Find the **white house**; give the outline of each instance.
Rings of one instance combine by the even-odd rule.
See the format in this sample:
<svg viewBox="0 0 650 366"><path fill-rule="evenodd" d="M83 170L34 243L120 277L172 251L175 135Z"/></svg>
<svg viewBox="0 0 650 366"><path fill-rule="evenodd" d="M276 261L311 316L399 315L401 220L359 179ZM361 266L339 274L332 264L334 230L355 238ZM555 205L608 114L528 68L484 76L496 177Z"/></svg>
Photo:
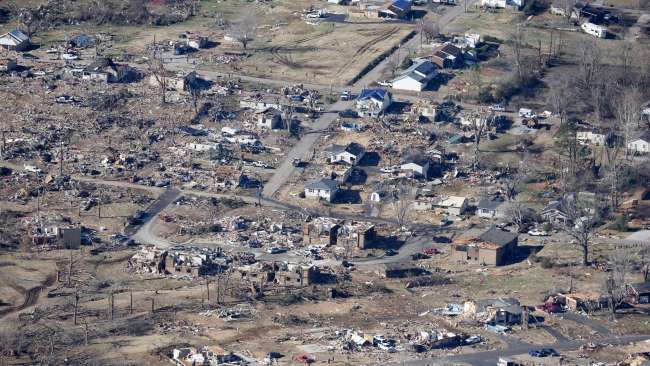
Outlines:
<svg viewBox="0 0 650 366"><path fill-rule="evenodd" d="M442 208L446 210L448 214L457 216L461 216L466 210L468 205L468 201L466 197L456 196L446 196L448 197L443 197L437 202L435 202L433 206L438 208Z"/></svg>
<svg viewBox="0 0 650 366"><path fill-rule="evenodd" d="M501 218L505 217L504 207L505 207L503 198L498 197L489 198L480 200L477 206L477 216L484 218Z"/></svg>
<svg viewBox="0 0 650 366"><path fill-rule="evenodd" d="M357 98L356 103L356 108L359 115L363 117L376 117L388 108L391 103L391 95L387 90L376 88L378 89L363 89Z"/></svg>
<svg viewBox="0 0 650 366"><path fill-rule="evenodd" d="M275 98L271 96L261 98L257 99L257 98L244 99L240 101L240 108L249 108L258 111L263 111L269 108L274 108L278 110L283 109L280 103L279 98Z"/></svg>
<svg viewBox="0 0 650 366"><path fill-rule="evenodd" d="M346 146L338 145L333 145L326 150L328 155L328 159L329 163L345 163L353 166L358 164L365 154L365 150L363 146L357 143L352 142Z"/></svg>
<svg viewBox="0 0 650 366"><path fill-rule="evenodd" d="M606 137L604 133L595 132L591 131L578 131L576 134L576 139L582 144L591 144L599 146L604 145Z"/></svg>
<svg viewBox="0 0 650 366"><path fill-rule="evenodd" d="M419 155L411 155L406 157L402 164L400 165L400 169L402 172L406 172L410 174L415 178L421 178L428 179L430 174L431 167L429 159L423 156Z"/></svg>
<svg viewBox="0 0 650 366"><path fill-rule="evenodd" d="M437 74L436 66L430 61L425 59L415 59L412 66L407 69L399 76L392 81L392 89L414 91L421 91L425 89L429 83Z"/></svg>
<svg viewBox="0 0 650 366"><path fill-rule="evenodd" d="M315 181L305 187L304 193L306 198L317 199L323 199L328 202L332 202L336 197L336 196L339 191L339 182L331 179L322 179Z"/></svg>
<svg viewBox="0 0 650 366"><path fill-rule="evenodd" d="M600 38L606 38L608 33L607 28L603 26L597 25L593 23L587 22L586 22L581 25L581 29L586 33L594 36Z"/></svg>
<svg viewBox="0 0 650 366"><path fill-rule="evenodd" d="M490 8L504 9L508 8L517 10L522 8L525 4L525 0L481 0L480 6Z"/></svg>
<svg viewBox="0 0 650 366"><path fill-rule="evenodd" d="M11 50L21 51L25 49L29 46L30 42L29 37L21 31L17 29L15 29L0 36L0 47Z"/></svg>
<svg viewBox="0 0 650 366"><path fill-rule="evenodd" d="M628 150L633 152L645 154L650 153L650 132L645 132L635 136L628 142L627 146Z"/></svg>

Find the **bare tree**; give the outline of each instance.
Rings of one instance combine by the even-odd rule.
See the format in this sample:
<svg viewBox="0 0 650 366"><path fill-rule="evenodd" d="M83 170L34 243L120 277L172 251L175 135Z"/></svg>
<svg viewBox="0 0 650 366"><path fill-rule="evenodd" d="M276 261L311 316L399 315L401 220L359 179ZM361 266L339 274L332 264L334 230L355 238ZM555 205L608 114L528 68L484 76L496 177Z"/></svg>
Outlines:
<svg viewBox="0 0 650 366"><path fill-rule="evenodd" d="M642 103L642 97L640 91L635 87L631 88L626 88L623 92L616 106L617 127L616 130L623 138L622 145L623 143L625 154L625 158L629 158L629 153L628 144L635 129L640 127Z"/></svg>
<svg viewBox="0 0 650 366"><path fill-rule="evenodd" d="M560 117L560 123L566 122L567 115L569 106L575 98L574 97L573 89L570 86L568 80L563 78L560 82L556 84L552 84L550 88L549 99L549 103L551 106L554 113Z"/></svg>
<svg viewBox="0 0 650 366"><path fill-rule="evenodd" d="M639 261L639 266L643 276L643 281L646 282L650 280L650 248L644 246L639 250L638 255Z"/></svg>
<svg viewBox="0 0 650 366"><path fill-rule="evenodd" d="M155 39L152 47L152 51L148 60L148 64L149 72L152 74L159 89L161 97L161 103L164 104L166 103L166 95L169 84L169 73L165 65L163 57L161 53L156 50Z"/></svg>
<svg viewBox="0 0 650 366"><path fill-rule="evenodd" d="M525 36L521 27L518 23L514 32L510 36L510 44L513 50L514 55L515 59L514 58L516 69L517 75L520 81L523 77L523 61L522 49L524 46Z"/></svg>
<svg viewBox="0 0 650 366"><path fill-rule="evenodd" d="M506 218L514 224L517 228L517 232L522 232L527 226L527 224L533 220L533 214L531 210L525 205L521 202L517 200L513 200L506 203L505 204L504 214Z"/></svg>
<svg viewBox="0 0 650 366"><path fill-rule="evenodd" d="M238 19L234 22L232 24L230 28L230 35L241 44L244 49L247 49L248 44L252 41L256 33L258 25L258 20L257 15L253 12L249 10L243 10Z"/></svg>
<svg viewBox="0 0 650 366"><path fill-rule="evenodd" d="M469 116L470 120L470 127L474 135L473 139L474 141L474 151L472 167L474 171L480 169L480 143L481 143L483 134L487 132L491 125L495 115L491 112L488 116L482 111L477 114L473 114Z"/></svg>
<svg viewBox="0 0 650 366"><path fill-rule="evenodd" d="M423 19L420 22L420 29L421 35L426 43L430 43L437 38L440 34L440 27L437 22L428 22Z"/></svg>
<svg viewBox="0 0 650 366"><path fill-rule="evenodd" d="M574 193L565 197L562 201L564 210L567 216L567 220L560 228L573 238L573 242L582 251L582 265L586 267L589 263L589 254L591 245L591 241L595 232L602 213L602 208L597 197L593 199L578 199L578 194Z"/></svg>
<svg viewBox="0 0 650 366"><path fill-rule="evenodd" d="M602 58L603 56L599 44L592 39L589 39L582 42L578 45L579 61L579 66L578 70L579 74L579 80L584 91L585 90L589 90L597 79L601 77L600 73L602 72Z"/></svg>
<svg viewBox="0 0 650 366"><path fill-rule="evenodd" d="M396 220L399 226L404 226L409 215L411 210L412 196L413 191L411 187L401 184L393 191L393 200L392 204Z"/></svg>
<svg viewBox="0 0 650 366"><path fill-rule="evenodd" d="M613 320L615 316L616 310L626 299L628 283L628 277L627 275L633 263L633 253L627 248L622 248L618 247L609 256L612 266L612 270L605 282L605 290L608 296L608 305L612 319Z"/></svg>

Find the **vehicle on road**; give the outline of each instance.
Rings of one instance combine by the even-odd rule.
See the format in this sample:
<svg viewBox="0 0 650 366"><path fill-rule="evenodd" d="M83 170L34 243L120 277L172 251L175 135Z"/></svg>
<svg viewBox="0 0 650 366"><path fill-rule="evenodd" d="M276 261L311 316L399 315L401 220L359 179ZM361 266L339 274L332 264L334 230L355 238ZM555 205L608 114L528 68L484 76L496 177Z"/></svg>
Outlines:
<svg viewBox="0 0 650 366"><path fill-rule="evenodd" d="M393 256L398 254L398 251L397 251L393 249L389 249L385 250L385 256Z"/></svg>
<svg viewBox="0 0 650 366"><path fill-rule="evenodd" d="M357 112L351 109L347 109L340 112L339 111L339 116L342 118L357 118L358 116Z"/></svg>
<svg viewBox="0 0 650 366"><path fill-rule="evenodd" d="M352 98L351 93L350 91L345 91L341 93L340 100L344 101L348 101Z"/></svg>
<svg viewBox="0 0 650 366"><path fill-rule="evenodd" d="M267 253L272 254L278 254L286 252L287 250L286 248L276 247L272 247L268 249L267 248Z"/></svg>
<svg viewBox="0 0 650 366"><path fill-rule="evenodd" d="M547 236L549 235L547 231L539 229L533 229L529 231L528 230L528 235L535 236Z"/></svg>
<svg viewBox="0 0 650 366"><path fill-rule="evenodd" d="M381 86L390 87L392 87L392 83L390 81L384 80L379 80L381 81L377 81L377 84Z"/></svg>
<svg viewBox="0 0 650 366"><path fill-rule="evenodd" d="M550 357L555 357L560 356L558 352L551 348L541 348L543 349L532 350L528 352L530 356L535 357L547 357L552 356Z"/></svg>
<svg viewBox="0 0 650 366"><path fill-rule="evenodd" d="M489 109L496 112L505 112L505 108L501 105L500 104L490 105Z"/></svg>
<svg viewBox="0 0 650 366"><path fill-rule="evenodd" d="M440 254L440 252L437 248L433 247L429 247L423 249L422 253L428 256L430 256Z"/></svg>

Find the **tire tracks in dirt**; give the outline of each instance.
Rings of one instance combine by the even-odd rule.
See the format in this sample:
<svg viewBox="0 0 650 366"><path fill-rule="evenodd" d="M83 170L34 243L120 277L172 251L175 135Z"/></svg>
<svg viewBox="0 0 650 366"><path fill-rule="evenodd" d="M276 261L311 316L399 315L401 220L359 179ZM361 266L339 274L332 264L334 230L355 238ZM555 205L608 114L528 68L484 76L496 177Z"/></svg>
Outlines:
<svg viewBox="0 0 650 366"><path fill-rule="evenodd" d="M22 310L36 304L39 298L42 291L48 287L52 286L56 282L56 277L51 274L46 277L45 281L38 286L36 286L27 290L22 289L24 299L22 304L4 309L0 310L0 319L8 315Z"/></svg>

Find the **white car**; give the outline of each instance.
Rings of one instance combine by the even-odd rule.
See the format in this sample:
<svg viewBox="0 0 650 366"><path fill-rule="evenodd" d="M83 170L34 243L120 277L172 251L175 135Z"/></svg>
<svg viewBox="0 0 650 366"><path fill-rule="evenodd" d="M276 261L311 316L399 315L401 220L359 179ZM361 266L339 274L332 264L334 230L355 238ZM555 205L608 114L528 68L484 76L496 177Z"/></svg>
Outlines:
<svg viewBox="0 0 650 366"><path fill-rule="evenodd" d="M381 81L377 81L377 84L381 86L390 87L392 86L392 83L389 81L383 80L379 80Z"/></svg>
<svg viewBox="0 0 650 366"><path fill-rule="evenodd" d="M66 53L65 53L61 55L61 59L66 60L78 60L79 58L79 56L74 54Z"/></svg>
<svg viewBox="0 0 650 366"><path fill-rule="evenodd" d="M538 229L534 229L529 231L528 230L528 234L532 236L547 236L549 235L547 231L542 230Z"/></svg>
<svg viewBox="0 0 650 366"><path fill-rule="evenodd" d="M505 108L502 105L496 104L491 106L490 105L489 109L496 112L505 112Z"/></svg>

